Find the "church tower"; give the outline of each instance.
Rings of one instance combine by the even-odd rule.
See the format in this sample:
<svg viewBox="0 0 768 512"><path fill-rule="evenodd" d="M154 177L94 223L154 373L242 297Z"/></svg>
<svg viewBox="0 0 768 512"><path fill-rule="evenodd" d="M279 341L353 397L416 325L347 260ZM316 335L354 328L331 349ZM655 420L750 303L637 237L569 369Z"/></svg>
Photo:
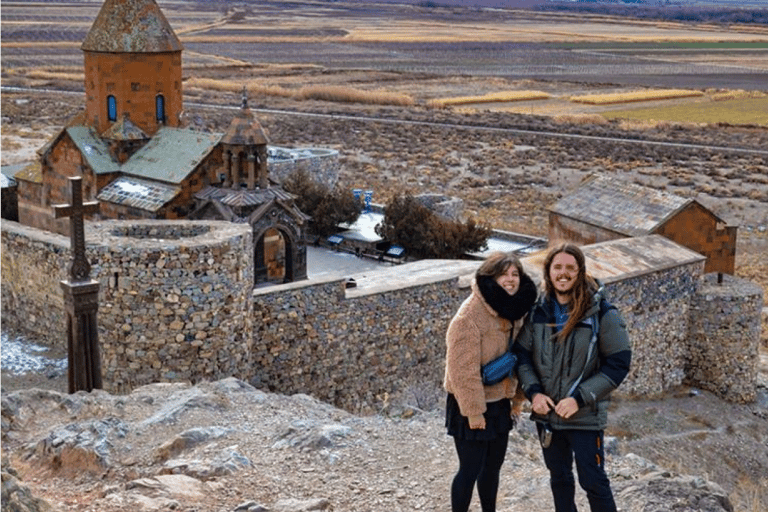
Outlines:
<svg viewBox="0 0 768 512"><path fill-rule="evenodd" d="M84 53L86 102L86 122L101 134L111 127L115 122L128 116L130 121L151 137L163 126L179 126L179 116L182 110L182 45L155 0L105 0L99 13L81 47Z"/></svg>

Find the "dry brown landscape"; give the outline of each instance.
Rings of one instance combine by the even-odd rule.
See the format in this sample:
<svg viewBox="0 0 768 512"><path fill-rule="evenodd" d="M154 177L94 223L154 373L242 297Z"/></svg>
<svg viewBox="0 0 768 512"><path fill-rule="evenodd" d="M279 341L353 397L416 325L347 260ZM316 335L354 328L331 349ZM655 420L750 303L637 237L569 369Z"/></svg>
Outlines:
<svg viewBox="0 0 768 512"><path fill-rule="evenodd" d="M592 173L611 173L637 183L695 198L739 228L736 275L760 283L768 306L768 52L768 26L701 26L597 17L550 16L454 8L432 9L338 2L261 2L257 4L159 2L184 45L185 121L199 129L223 131L240 105L242 87L247 86L249 104L276 146L331 146L342 153L341 186L374 190L374 202L385 203L397 193L437 192L462 198L466 215L505 230L546 237L547 207ZM309 399L245 394L214 386L199 392L212 398L201 406L203 416L218 410L239 413L215 420L239 430L226 446L238 445L255 466L234 476L215 476L194 497L155 498L156 510L229 511L250 499L280 511L280 499L326 500L325 510L443 510L455 458L440 426L439 412L418 413L416 418L384 417L357 418ZM677 493L653 507L660 494L634 494L643 474L698 475L721 486L739 512L755 512L768 506L766 362L762 362L762 402L744 406L723 403L708 394L689 395L686 390L655 403L619 402L611 432L619 438L613 477L622 493L621 510L672 510ZM31 10L25 1L2 6L2 165L30 161L38 149L84 106L80 44L102 2L44 3ZM132 397L71 398L32 392L20 398L13 435L3 438L3 454L13 445L16 464L36 493L58 504L57 510L141 510L125 483L156 473L171 457L138 426L116 448L106 469L74 475L49 470L55 456L41 443L29 453L18 447L36 442L57 424L113 415L138 425L158 412L149 402L166 403L167 391L152 388ZM529 424L517 432L502 479L518 486L505 491L500 510L548 510L548 489ZM606 104L572 101L574 97L670 90L696 91L688 96ZM61 381L3 375L3 395L34 386L63 392ZM509 101L478 101L436 109L434 100L505 93ZM187 428L213 425L196 413L164 431L171 438ZM763 312L763 361L768 357L768 313ZM543 93L544 99L510 99L515 91ZM245 414L245 396L253 414L270 418L260 423ZM333 424L327 447L318 432ZM650 466L626 455L632 452L659 465ZM297 426L291 421L304 415L313 421ZM686 481L679 485L700 489L706 484ZM722 510L703 506L679 510ZM74 461L86 470L93 461ZM199 452L218 447L207 442Z"/></svg>

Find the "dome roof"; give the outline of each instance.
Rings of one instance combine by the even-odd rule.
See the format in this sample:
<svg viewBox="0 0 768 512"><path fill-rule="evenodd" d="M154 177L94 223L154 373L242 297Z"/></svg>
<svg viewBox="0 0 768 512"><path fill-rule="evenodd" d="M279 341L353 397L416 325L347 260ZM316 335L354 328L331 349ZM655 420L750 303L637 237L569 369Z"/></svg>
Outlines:
<svg viewBox="0 0 768 512"><path fill-rule="evenodd" d="M155 0L105 0L94 22L81 47L82 51L109 53L161 53L182 51L182 45Z"/></svg>

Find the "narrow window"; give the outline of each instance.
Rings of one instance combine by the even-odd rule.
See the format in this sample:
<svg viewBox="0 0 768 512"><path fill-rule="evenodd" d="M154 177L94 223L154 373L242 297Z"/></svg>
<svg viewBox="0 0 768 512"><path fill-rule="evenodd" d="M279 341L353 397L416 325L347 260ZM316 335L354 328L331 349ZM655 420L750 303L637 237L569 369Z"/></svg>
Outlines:
<svg viewBox="0 0 768 512"><path fill-rule="evenodd" d="M164 100L164 96L161 94L156 96L156 119L159 124L165 124L166 119L165 115Z"/></svg>
<svg viewBox="0 0 768 512"><path fill-rule="evenodd" d="M117 110L115 97L112 95L107 96L108 118L109 121L117 121Z"/></svg>

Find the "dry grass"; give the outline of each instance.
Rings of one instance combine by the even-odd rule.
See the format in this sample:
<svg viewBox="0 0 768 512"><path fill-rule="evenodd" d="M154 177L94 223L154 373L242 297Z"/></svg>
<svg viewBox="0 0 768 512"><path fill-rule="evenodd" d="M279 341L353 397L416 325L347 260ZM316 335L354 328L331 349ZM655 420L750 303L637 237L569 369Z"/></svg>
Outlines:
<svg viewBox="0 0 768 512"><path fill-rule="evenodd" d="M520 91L503 91L490 93L480 96L465 96L441 98L432 99L427 102L427 106L433 108L444 108L448 106L473 104L480 103L509 102L549 99L551 95L545 92L530 90L522 90Z"/></svg>
<svg viewBox="0 0 768 512"><path fill-rule="evenodd" d="M739 99L764 98L768 95L768 93L761 91L729 90L727 91L721 91L711 94L710 97L713 101L723 101Z"/></svg>
<svg viewBox="0 0 768 512"><path fill-rule="evenodd" d="M570 101L595 105L600 105L648 101L683 98L701 96L705 94L701 91L678 89L665 89L663 90L646 90L607 94L595 94L576 96L570 97Z"/></svg>
<svg viewBox="0 0 768 512"><path fill-rule="evenodd" d="M207 78L190 78L184 82L185 88L194 88L204 90L231 92L238 92L242 91L244 84L249 95L256 96L293 97L296 91L276 85L263 85L254 81L249 81L245 82L232 80L223 80Z"/></svg>
<svg viewBox="0 0 768 512"><path fill-rule="evenodd" d="M561 114L553 117L554 121L559 124L580 125L604 125L610 123L606 118L599 114Z"/></svg>
<svg viewBox="0 0 768 512"><path fill-rule="evenodd" d="M768 478L764 478L759 481L753 481L742 477L737 484L736 488L730 493L729 497L736 511L743 512L762 512L768 509L768 482Z"/></svg>
<svg viewBox="0 0 768 512"><path fill-rule="evenodd" d="M190 78L185 83L185 87L216 91L237 92L241 91L244 84L250 96L270 96L296 99L300 101L309 100L318 100L342 103L357 103L379 105L414 106L416 101L409 95L381 90L366 91L345 86L327 85L312 85L295 89L287 88L277 85L264 85L260 82L252 81L245 82L230 80L221 80L206 78Z"/></svg>
<svg viewBox="0 0 768 512"><path fill-rule="evenodd" d="M367 91L344 86L321 85L303 86L293 97L302 100L319 100L346 103L357 103L383 105L412 106L415 104L415 100L409 95L381 90Z"/></svg>
<svg viewBox="0 0 768 512"><path fill-rule="evenodd" d="M62 80L83 82L85 78L84 72L76 73L53 72L42 70L32 70L27 73L26 76L31 79L42 80Z"/></svg>
<svg viewBox="0 0 768 512"><path fill-rule="evenodd" d="M2 45L5 49L15 48L80 48L83 42L63 41L31 41L29 42L3 42Z"/></svg>

